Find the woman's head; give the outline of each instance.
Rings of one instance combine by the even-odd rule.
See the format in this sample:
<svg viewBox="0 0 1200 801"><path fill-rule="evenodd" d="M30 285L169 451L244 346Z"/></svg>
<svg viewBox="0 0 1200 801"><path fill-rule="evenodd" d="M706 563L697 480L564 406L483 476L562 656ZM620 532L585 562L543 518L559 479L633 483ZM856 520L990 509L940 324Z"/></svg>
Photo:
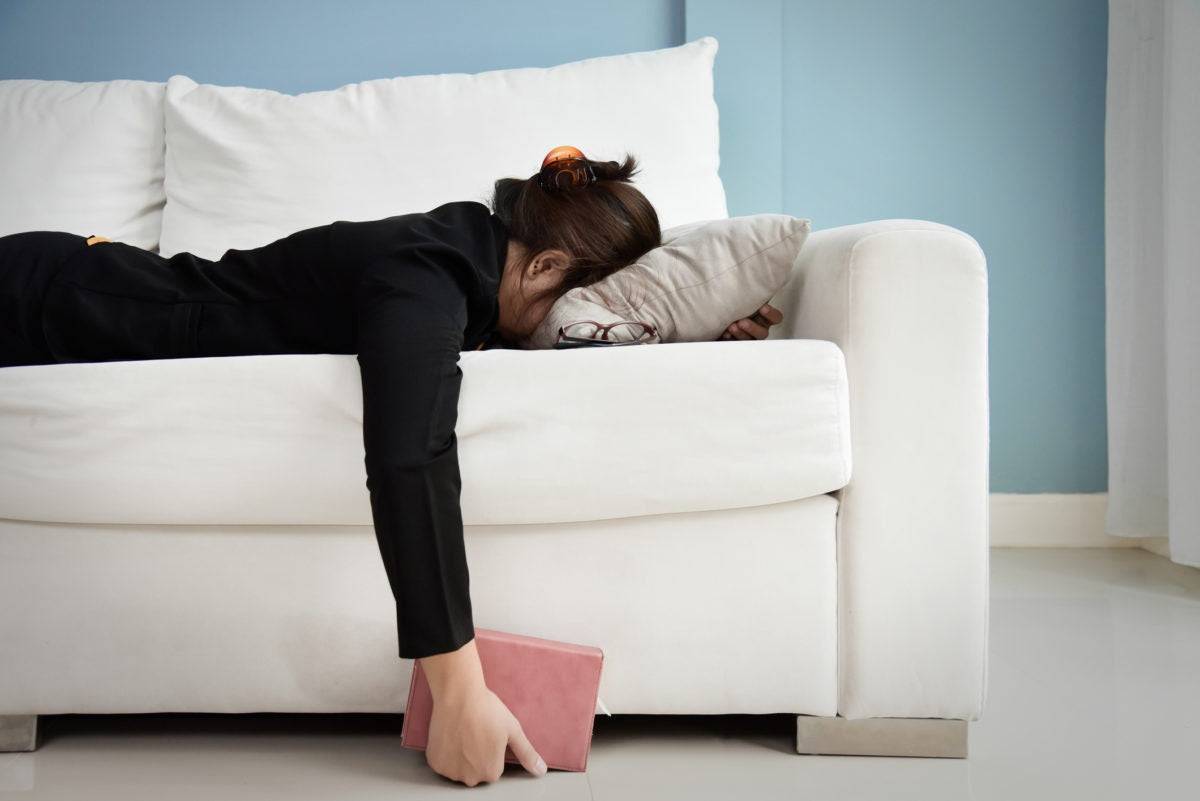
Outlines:
<svg viewBox="0 0 1200 801"><path fill-rule="evenodd" d="M548 168L526 179L508 178L497 180L491 208L509 230L509 252L500 291L500 333L513 339L528 336L549 310L555 300L569 290L599 281L661 244L661 231L657 214L645 196L629 182L638 169L634 156L627 156L623 162L587 160L568 152L564 159L551 163L559 148L547 157Z"/></svg>

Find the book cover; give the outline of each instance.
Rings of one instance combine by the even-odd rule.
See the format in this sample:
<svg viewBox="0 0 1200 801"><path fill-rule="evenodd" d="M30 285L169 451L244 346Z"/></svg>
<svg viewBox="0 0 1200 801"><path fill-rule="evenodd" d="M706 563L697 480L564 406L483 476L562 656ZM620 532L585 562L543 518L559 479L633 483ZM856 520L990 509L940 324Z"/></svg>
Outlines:
<svg viewBox="0 0 1200 801"><path fill-rule="evenodd" d="M598 647L564 642L476 627L475 640L487 687L500 698L519 721L526 736L550 768L572 771L585 771L589 754L603 661L603 651ZM415 660L402 729L402 746L419 750L426 749L434 699L420 661ZM510 747L505 749L505 762L520 764Z"/></svg>

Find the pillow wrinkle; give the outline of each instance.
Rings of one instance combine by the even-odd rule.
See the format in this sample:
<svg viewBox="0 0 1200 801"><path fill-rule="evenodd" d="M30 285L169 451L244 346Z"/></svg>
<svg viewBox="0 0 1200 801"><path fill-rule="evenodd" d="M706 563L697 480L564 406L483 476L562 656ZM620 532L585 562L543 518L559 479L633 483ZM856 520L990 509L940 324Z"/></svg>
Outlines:
<svg viewBox="0 0 1200 801"><path fill-rule="evenodd" d="M761 258L766 251L791 243L792 234L785 238L768 245L740 260L721 272L708 276L703 276L694 283L666 289L661 294L655 295L638 304L629 303L635 311L641 305L670 297L717 282L741 270L752 259ZM788 258L793 261L797 250L792 251ZM631 293L623 293L624 296L631 296Z"/></svg>

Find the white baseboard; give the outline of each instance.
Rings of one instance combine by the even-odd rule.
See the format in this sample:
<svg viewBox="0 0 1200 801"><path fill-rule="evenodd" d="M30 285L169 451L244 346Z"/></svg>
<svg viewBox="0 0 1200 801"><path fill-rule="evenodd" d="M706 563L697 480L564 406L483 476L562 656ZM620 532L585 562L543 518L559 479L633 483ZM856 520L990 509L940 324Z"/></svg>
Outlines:
<svg viewBox="0 0 1200 801"><path fill-rule="evenodd" d="M1167 537L1119 537L1106 534L1107 493L1071 494L1018 494L994 493L990 496L990 547L1140 547L1169 558Z"/></svg>

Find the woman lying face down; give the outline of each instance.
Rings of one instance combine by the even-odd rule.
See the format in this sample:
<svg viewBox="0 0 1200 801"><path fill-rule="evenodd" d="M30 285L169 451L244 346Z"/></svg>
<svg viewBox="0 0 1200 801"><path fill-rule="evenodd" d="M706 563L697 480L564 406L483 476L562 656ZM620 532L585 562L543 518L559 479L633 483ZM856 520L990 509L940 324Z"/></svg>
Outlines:
<svg viewBox="0 0 1200 801"><path fill-rule="evenodd" d="M430 211L362 222L341 221L306 229L258 248L228 251L214 261L185 252L168 257L100 237L42 230L0 237L0 366L287 353L356 353L362 387L364 459L376 538L395 603L400 658L421 659L435 700L425 758L437 773L470 786L500 778L508 746L526 769L541 776L546 770L515 717L486 685L475 644L467 562L463 540L455 427L461 377L460 351L523 341L538 327L562 293L604 279L662 243L654 206L631 184L637 161L591 161L573 148L558 148L529 178L497 180L491 208L475 201L448 203ZM721 339L764 339L780 312L766 305L754 317L733 322Z"/></svg>

